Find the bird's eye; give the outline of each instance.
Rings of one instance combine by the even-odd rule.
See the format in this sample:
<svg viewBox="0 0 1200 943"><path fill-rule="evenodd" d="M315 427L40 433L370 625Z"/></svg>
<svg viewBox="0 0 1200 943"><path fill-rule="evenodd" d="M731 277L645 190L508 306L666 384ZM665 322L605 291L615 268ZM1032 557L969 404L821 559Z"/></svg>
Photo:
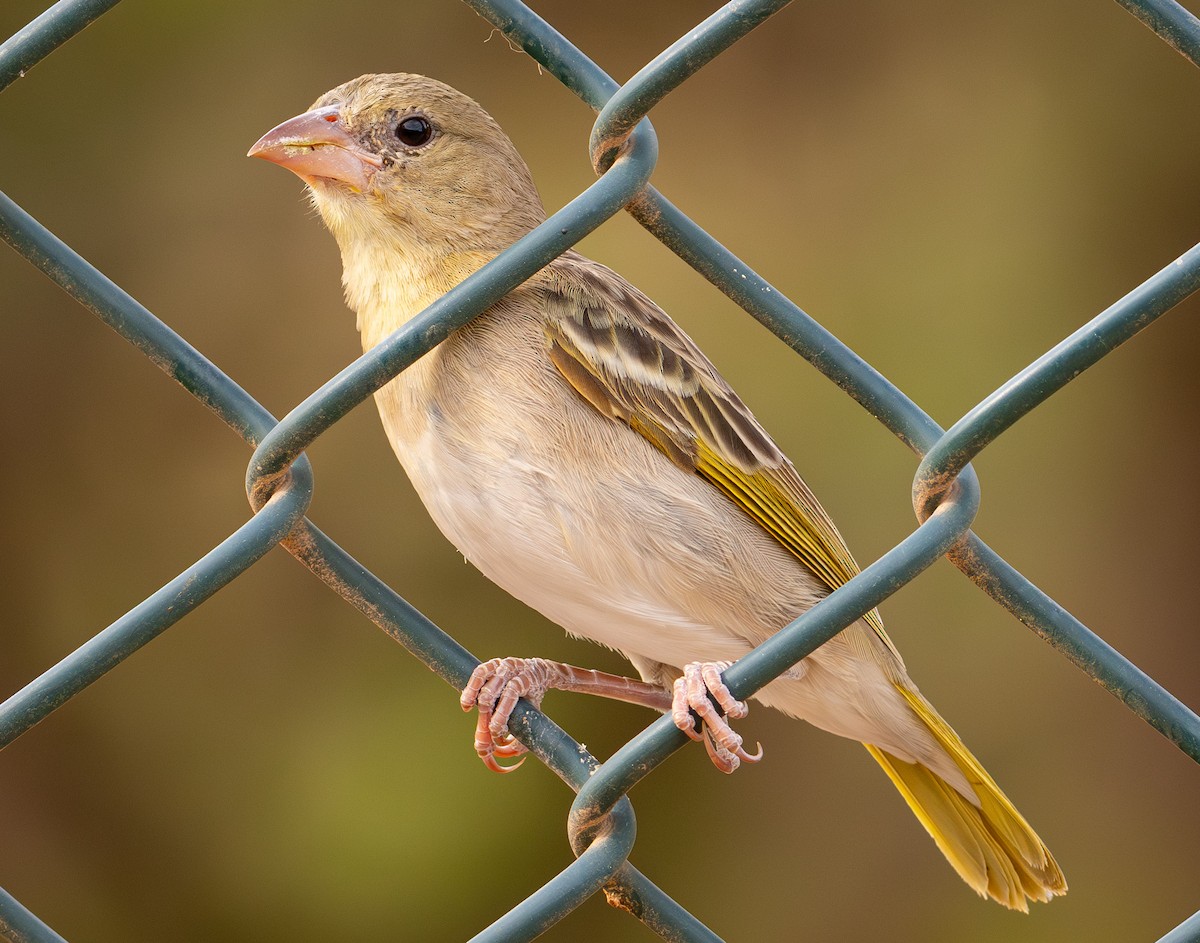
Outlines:
<svg viewBox="0 0 1200 943"><path fill-rule="evenodd" d="M403 119L396 125L395 135L404 146L412 148L420 147L428 143L433 135L433 127L429 120L419 115L414 115Z"/></svg>

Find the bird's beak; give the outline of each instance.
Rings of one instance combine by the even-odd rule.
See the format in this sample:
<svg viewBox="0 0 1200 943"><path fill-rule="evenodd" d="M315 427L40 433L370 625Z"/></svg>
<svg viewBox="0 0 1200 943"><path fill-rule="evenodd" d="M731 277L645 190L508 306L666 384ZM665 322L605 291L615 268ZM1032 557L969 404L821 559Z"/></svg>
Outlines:
<svg viewBox="0 0 1200 943"><path fill-rule="evenodd" d="M290 170L310 184L318 180L334 180L342 182L359 193L366 189L372 175L383 164L380 157L365 150L346 130L338 106L331 106L307 112L283 122L259 139L248 152L247 156L258 157L278 164Z"/></svg>

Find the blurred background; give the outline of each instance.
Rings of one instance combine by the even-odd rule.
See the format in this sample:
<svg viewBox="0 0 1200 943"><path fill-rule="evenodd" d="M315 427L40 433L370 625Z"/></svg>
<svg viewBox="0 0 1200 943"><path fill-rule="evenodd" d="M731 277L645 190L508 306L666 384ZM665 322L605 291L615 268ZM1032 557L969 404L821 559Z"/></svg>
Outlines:
<svg viewBox="0 0 1200 943"><path fill-rule="evenodd" d="M1200 240L1200 75L1114 2L796 3L702 71L652 113L662 147L655 185L947 426L1030 361ZM0 883L70 941L459 940L475 933L567 865L568 789L536 762L500 778L478 763L457 695L279 549L229 587L0 755ZM0 96L0 187L179 332L280 417L359 353L353 317L341 301L339 256L290 174L242 156L258 136L339 82L369 71L425 71L477 97L513 136L553 210L590 183L588 109L463 5L449 0L267 0L244 4L123 3ZM632 861L727 940L839 940L946 941L1154 940L1200 907L1200 769L942 562L890 600L882 612L916 679L1054 849L1072 890L1027 918L978 900L961 884L863 749L758 708L741 729L767 748L764 764L723 778L698 748L683 750L632 793L640 829ZM15 691L207 552L249 516L241 485L249 450L212 415L8 248L0 250L3 577L0 695ZM1025 574L1191 706L1200 705L1195 609L1198 302L1190 300L1037 410L978 458L984 500L976 531ZM913 455L853 402L622 215L581 246L649 292L693 334L795 460L865 565L910 533ZM479 656L534 654L625 672L620 658L564 634L487 583L439 536L418 505L367 402L314 445L316 523ZM536 8L620 81L717 7L709 3L551 0ZM545 709L603 758L652 720L644 710L553 693ZM651 932L595 899L546 935L547 940L653 940ZM10 35L41 11L42 0L0 4L0 34Z"/></svg>

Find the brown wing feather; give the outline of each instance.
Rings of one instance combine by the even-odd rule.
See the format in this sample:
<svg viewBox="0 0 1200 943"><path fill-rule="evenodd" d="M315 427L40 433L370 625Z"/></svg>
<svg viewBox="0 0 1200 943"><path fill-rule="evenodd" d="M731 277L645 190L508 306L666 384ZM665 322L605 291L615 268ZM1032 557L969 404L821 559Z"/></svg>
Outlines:
<svg viewBox="0 0 1200 943"><path fill-rule="evenodd" d="M624 422L648 440L678 466L704 477L778 540L832 590L844 584L860 571L835 526L796 470L701 351L671 319L647 297L610 270L570 252L543 271L548 356L571 386L603 415ZM877 609L864 618L899 660L899 656L883 629Z"/></svg>

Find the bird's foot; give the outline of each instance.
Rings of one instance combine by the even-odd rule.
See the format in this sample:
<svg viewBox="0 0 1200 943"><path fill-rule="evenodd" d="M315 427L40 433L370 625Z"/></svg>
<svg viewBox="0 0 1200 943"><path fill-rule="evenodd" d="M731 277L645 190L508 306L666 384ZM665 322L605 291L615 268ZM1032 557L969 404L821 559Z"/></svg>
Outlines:
<svg viewBox="0 0 1200 943"><path fill-rule="evenodd" d="M685 666L683 676L674 682L671 714L676 726L694 740L703 742L714 765L723 772L732 774L743 762L754 763L762 759L763 753L760 743L755 754L748 754L743 747L743 738L732 729L727 718L740 719L748 715L748 706L734 697L721 679L721 673L733 663L727 662L694 662ZM695 728L693 711L700 717L703 727L700 733Z"/></svg>
<svg viewBox="0 0 1200 943"><path fill-rule="evenodd" d="M555 663L535 658L506 657L492 659L477 666L461 694L460 703L465 712L477 706L478 714L474 742L476 752L488 768L497 773L510 773L523 764L524 758L511 766L504 766L498 760L516 757L528 751L509 731L508 723L519 699L523 697L538 707L551 684Z"/></svg>

